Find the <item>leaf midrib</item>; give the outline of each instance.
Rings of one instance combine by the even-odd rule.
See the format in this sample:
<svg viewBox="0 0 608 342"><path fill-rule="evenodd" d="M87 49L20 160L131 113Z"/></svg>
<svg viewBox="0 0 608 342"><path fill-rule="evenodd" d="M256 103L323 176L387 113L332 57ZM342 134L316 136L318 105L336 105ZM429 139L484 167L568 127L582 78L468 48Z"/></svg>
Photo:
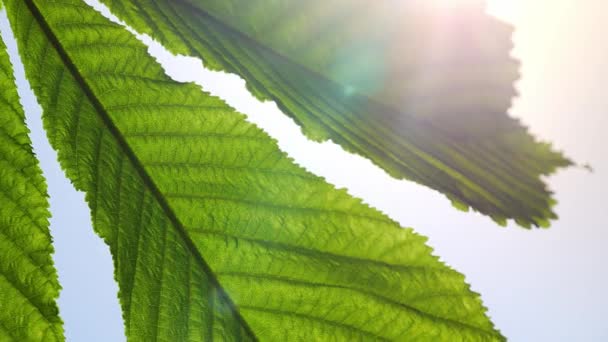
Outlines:
<svg viewBox="0 0 608 342"><path fill-rule="evenodd" d="M118 145L127 157L147 188L149 189L176 231L185 243L186 247L203 270L208 276L211 285L217 289L219 297L223 299L234 314L236 319L245 331L255 340L258 339L247 322L242 316L237 306L227 294L220 284L217 277L208 264L204 259L187 233L183 225L174 212L151 177L145 170L143 164L135 154L118 128L114 123L103 105L95 95L93 91L68 54L33 0L23 0L42 31L59 56L64 65L68 70L92 105L102 122L116 140Z"/></svg>

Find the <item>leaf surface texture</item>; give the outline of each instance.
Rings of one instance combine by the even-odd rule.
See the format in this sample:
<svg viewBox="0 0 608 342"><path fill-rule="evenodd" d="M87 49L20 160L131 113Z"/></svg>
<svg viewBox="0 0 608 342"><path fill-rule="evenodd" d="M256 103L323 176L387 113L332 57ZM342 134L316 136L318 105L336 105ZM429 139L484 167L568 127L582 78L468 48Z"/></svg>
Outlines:
<svg viewBox="0 0 608 342"><path fill-rule="evenodd" d="M119 25L113 24L80 0L11 0L6 2L28 77L44 111L44 120L52 145L58 150L60 162L77 188L86 191L96 231L109 243L114 260L127 336L131 341L276 340L502 340L501 336L488 319L478 295L470 290L462 275L441 263L424 243L426 239L392 221L387 217L293 163L269 136L221 101L194 85L171 81L139 41Z"/></svg>
<svg viewBox="0 0 608 342"><path fill-rule="evenodd" d="M12 68L5 45L0 36L0 341L63 341L63 329L56 302L60 288L51 256L53 251L48 220L49 216L46 184L32 149L24 114L18 96Z"/></svg>
<svg viewBox="0 0 608 342"><path fill-rule="evenodd" d="M395 178L412 180L444 193L460 208L472 207L502 224L511 217L523 226L548 226L548 220L556 217L551 208L554 202L540 176L571 163L547 144L537 142L520 123L506 114L515 91L513 83L518 77L518 62L510 57L512 27L484 13L485 1L475 1L463 6L439 6L439 1L293 0L266 1L208 0L101 0L120 18L140 32L149 34L175 53L195 56L203 59L207 67L238 74L246 80L249 89L260 99L273 101L299 124L309 138L320 141L331 139L347 150L368 158Z"/></svg>

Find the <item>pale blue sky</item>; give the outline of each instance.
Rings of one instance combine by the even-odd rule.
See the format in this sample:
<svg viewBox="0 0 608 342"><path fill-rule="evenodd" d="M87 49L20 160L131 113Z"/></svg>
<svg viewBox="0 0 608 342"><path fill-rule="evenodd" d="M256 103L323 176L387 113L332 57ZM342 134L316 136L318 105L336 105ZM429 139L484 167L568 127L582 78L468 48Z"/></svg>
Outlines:
<svg viewBox="0 0 608 342"><path fill-rule="evenodd" d="M508 10L504 7L501 13L516 25L514 54L522 60L522 80L517 84L521 94L510 112L529 126L536 135L555 144L578 162L591 164L596 172L590 173L573 167L547 179L559 202L556 209L561 218L548 230L527 231L512 225L502 229L481 214L457 212L442 195L413 183L393 180L366 160L346 153L334 144L318 144L306 140L293 122L279 112L273 103L260 103L248 94L238 77L207 71L194 59L172 57L156 45L150 50L165 66L170 76L183 81L195 81L239 110L279 140L280 146L302 165L385 212L405 226L411 226L429 238L429 243L443 260L466 275L474 290L480 293L496 326L512 341L608 341L608 327L604 319L608 316L608 216L605 195L608 191L608 134L604 133L608 124L608 39L608 3L602 0L511 0ZM40 109L24 80L22 66L16 63L17 77L35 148L48 181L53 215L51 228L56 247L55 259L63 289L59 303L69 341L124 341L110 255L106 246L92 231L83 195L75 192L63 176L41 128ZM0 29L14 58L14 42L9 36L6 18L3 13L0 17Z"/></svg>

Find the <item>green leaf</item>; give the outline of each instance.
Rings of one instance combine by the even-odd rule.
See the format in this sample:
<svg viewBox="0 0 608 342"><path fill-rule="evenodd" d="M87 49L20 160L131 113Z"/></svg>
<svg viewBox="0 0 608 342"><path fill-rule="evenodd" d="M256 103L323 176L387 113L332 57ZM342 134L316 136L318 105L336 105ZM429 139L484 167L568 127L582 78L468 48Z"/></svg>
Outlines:
<svg viewBox="0 0 608 342"><path fill-rule="evenodd" d="M519 122L506 114L515 91L513 85L518 76L518 63L509 56L511 27L484 13L484 1L472 2L468 5L440 6L437 1L423 1L279 0L275 1L257 0L101 0L121 19L138 31L152 36L173 52L202 58L209 68L238 74L247 81L248 88L260 99L273 101L300 125L307 136L318 141L331 139L347 150L368 158L395 178L412 180L442 192L461 207L470 206L500 222L511 217L523 226L540 225L555 217L550 194L540 176L572 163L547 145L537 142Z"/></svg>
<svg viewBox="0 0 608 342"><path fill-rule="evenodd" d="M58 150L60 162L77 188L86 191L95 229L109 245L113 255L128 339L133 341L259 340L502 340L487 317L478 295L470 290L462 275L441 263L425 244L425 238L399 226L396 222L294 164L265 133L221 101L192 84L177 83L169 79L143 45L121 26L112 23L79 0L10 0L6 2L30 83L44 111L44 121L52 145Z"/></svg>
<svg viewBox="0 0 608 342"><path fill-rule="evenodd" d="M24 114L19 100L13 75L13 71L4 43L0 37L0 341L63 341L63 329L56 302L60 288L51 256L53 252L48 220L49 216L46 185L36 158L33 153Z"/></svg>

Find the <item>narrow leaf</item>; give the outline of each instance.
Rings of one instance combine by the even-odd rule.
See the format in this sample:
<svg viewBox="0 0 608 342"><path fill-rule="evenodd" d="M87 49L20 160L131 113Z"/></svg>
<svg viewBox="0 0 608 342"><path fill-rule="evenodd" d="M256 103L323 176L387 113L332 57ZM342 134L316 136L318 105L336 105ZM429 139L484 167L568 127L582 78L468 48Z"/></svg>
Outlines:
<svg viewBox="0 0 608 342"><path fill-rule="evenodd" d="M192 84L177 83L169 79L144 46L125 29L112 23L79 0L10 0L6 2L31 84L44 110L44 120L52 145L58 150L61 164L76 186L86 192L96 230L110 246L113 255L128 339L133 341L272 340L502 340L487 317L478 295L470 290L463 276L440 262L425 244L425 239L373 209L294 164L265 133L221 101Z"/></svg>
<svg viewBox="0 0 608 342"><path fill-rule="evenodd" d="M0 341L63 341L63 329L56 302L60 288L51 256L53 252L48 220L49 216L46 185L36 158L33 153L23 110L19 101L11 65L4 43L0 37Z"/></svg>
<svg viewBox="0 0 608 342"><path fill-rule="evenodd" d="M244 2L236 0L101 0L119 17L140 32L149 34L174 52L203 58L207 67L238 74L245 79L250 90L260 99L275 101L280 108L297 122L311 139L322 141L330 139L350 151L368 158L395 178L412 180L444 193L459 207L472 207L502 223L510 217L523 226L547 226L548 219L557 218L551 209L553 201L541 177L571 163L559 153L552 151L549 145L537 142L519 122L506 114L515 91L512 82L518 78L518 63L510 56L512 27L485 14L485 0L450 6L444 1L282 0L276 1L254 0Z"/></svg>

